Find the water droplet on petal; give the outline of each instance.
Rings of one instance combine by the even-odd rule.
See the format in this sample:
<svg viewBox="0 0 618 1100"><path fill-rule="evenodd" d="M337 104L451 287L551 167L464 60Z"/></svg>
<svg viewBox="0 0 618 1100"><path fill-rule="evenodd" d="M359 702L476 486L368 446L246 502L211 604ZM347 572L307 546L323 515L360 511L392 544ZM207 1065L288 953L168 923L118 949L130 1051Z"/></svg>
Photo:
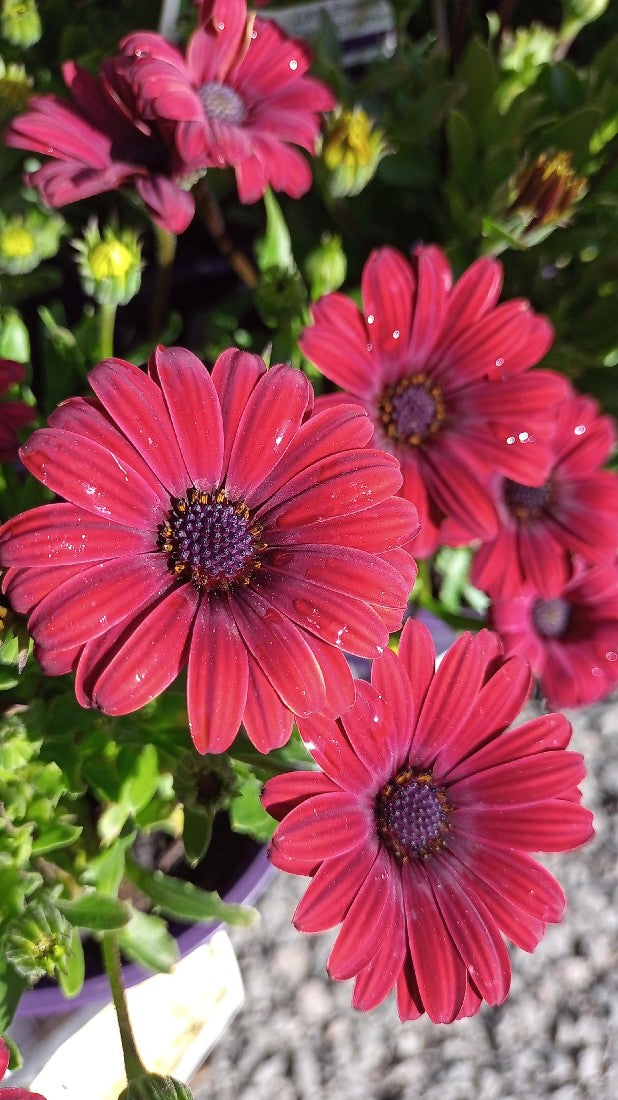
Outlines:
<svg viewBox="0 0 618 1100"><path fill-rule="evenodd" d="M605 659L611 662L615 662L618 658L618 653L612 650L610 650L605 653Z"/></svg>
<svg viewBox="0 0 618 1100"><path fill-rule="evenodd" d="M586 430L586 426L582 424L578 424L574 429L574 434L580 436L584 434Z"/></svg>
<svg viewBox="0 0 618 1100"><path fill-rule="evenodd" d="M392 335L393 339L397 340L400 336L400 330L397 329L393 330Z"/></svg>
<svg viewBox="0 0 618 1100"><path fill-rule="evenodd" d="M289 61L289 68L293 71L294 71L298 68L298 64L297 60L293 59Z"/></svg>
<svg viewBox="0 0 618 1100"><path fill-rule="evenodd" d="M225 29L225 23L221 21L221 22L218 23L218 28L221 32L222 31Z"/></svg>
<svg viewBox="0 0 618 1100"><path fill-rule="evenodd" d="M368 314L367 317L367 323L371 325L372 324L373 324L375 320L375 316L372 314Z"/></svg>
<svg viewBox="0 0 618 1100"><path fill-rule="evenodd" d="M504 364L504 358L502 357L498 357L495 362L496 367L501 368Z"/></svg>
<svg viewBox="0 0 618 1100"><path fill-rule="evenodd" d="M591 671L592 675L598 678L598 677L602 677L603 673L601 668L597 666L592 666Z"/></svg>
<svg viewBox="0 0 618 1100"><path fill-rule="evenodd" d="M371 352L373 348L373 344L370 342L369 341L366 345L366 348L367 352Z"/></svg>
<svg viewBox="0 0 618 1100"><path fill-rule="evenodd" d="M507 444L510 445L514 444L516 440L516 436L508 436L506 440Z"/></svg>
<svg viewBox="0 0 618 1100"><path fill-rule="evenodd" d="M520 442L524 443L525 442L529 440L529 436L527 432L521 432L518 437Z"/></svg>

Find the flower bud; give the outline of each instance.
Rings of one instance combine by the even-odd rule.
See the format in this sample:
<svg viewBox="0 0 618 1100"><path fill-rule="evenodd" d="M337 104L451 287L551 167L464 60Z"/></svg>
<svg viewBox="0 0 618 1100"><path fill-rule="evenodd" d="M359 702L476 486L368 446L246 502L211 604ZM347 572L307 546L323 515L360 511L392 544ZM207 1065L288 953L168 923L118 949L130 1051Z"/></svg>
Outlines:
<svg viewBox="0 0 618 1100"><path fill-rule="evenodd" d="M41 36L41 22L35 0L2 0L2 7L0 13L0 32L5 39L15 46L27 48L37 42Z"/></svg>
<svg viewBox="0 0 618 1100"><path fill-rule="evenodd" d="M256 292L255 304L266 325L273 328L287 325L301 314L307 298L306 289L298 270L274 265L262 272Z"/></svg>
<svg viewBox="0 0 618 1100"><path fill-rule="evenodd" d="M132 299L140 288L142 266L140 245L137 232L130 229L117 230L107 225L101 235L96 220L92 220L85 229L82 240L74 239L72 243L78 255L77 259L80 277L85 292L101 305L123 305Z"/></svg>
<svg viewBox="0 0 618 1100"><path fill-rule="evenodd" d="M511 185L515 193L508 212L524 215L527 231L538 227L566 221L571 216L574 205L584 193L587 180L582 177L578 177L573 169L570 152L562 151L552 155L542 154L520 172Z"/></svg>
<svg viewBox="0 0 618 1100"><path fill-rule="evenodd" d="M13 274L25 274L35 269L41 261L54 255L58 251L60 237L64 229L65 223L59 215L33 208L27 211L6 216L0 213L0 273Z"/></svg>
<svg viewBox="0 0 618 1100"><path fill-rule="evenodd" d="M6 64L0 56L0 123L2 124L10 118L24 109L32 93L33 79L26 74L24 66L10 62Z"/></svg>
<svg viewBox="0 0 618 1100"><path fill-rule="evenodd" d="M373 177L381 160L392 152L384 140L384 132L374 127L372 121L361 107L356 107L351 110L343 108L336 110L327 125L321 151L321 163L326 170L328 190L333 198L340 198L358 195Z"/></svg>
<svg viewBox="0 0 618 1100"><path fill-rule="evenodd" d="M342 248L342 242L341 237L325 233L322 238L320 245L309 254L305 260L304 269L309 283L311 299L315 301L324 295L339 288L345 280L347 269L347 260Z"/></svg>
<svg viewBox="0 0 618 1100"><path fill-rule="evenodd" d="M26 908L22 914L10 922L6 933L4 949L6 958L16 971L30 982L34 983L44 976L54 977L58 969L62 970L66 969L66 957L70 950L73 930L64 916L53 905L42 903L33 903Z"/></svg>
<svg viewBox="0 0 618 1100"><path fill-rule="evenodd" d="M171 1077L154 1074L147 1074L129 1083L127 1087L119 1096L119 1100L194 1100L193 1095L187 1086Z"/></svg>

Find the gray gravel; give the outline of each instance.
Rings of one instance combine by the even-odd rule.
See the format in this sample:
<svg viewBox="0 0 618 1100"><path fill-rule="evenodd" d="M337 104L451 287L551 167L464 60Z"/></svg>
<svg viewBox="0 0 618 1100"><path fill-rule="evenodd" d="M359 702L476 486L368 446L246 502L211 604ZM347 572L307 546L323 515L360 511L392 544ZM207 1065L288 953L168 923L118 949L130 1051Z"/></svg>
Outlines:
<svg viewBox="0 0 618 1100"><path fill-rule="evenodd" d="M568 909L562 925L550 927L533 956L513 948L513 990L504 1005L494 1009L485 1006L476 1017L447 1026L435 1026L425 1018L402 1026L392 997L371 1014L356 1013L350 1006L352 982L332 983L325 974L325 962L336 932L312 937L295 932L290 919L307 881L279 873L259 905L263 920L256 930L231 930L246 988L246 1004L195 1079L196 1100L436 1100L522 1100L547 1097L557 1100L614 1100L618 1095L618 908L617 902L618 697L609 702L568 714L574 725L573 747L584 753L588 768L583 800L595 812L597 837L581 852L543 858L567 891Z"/></svg>

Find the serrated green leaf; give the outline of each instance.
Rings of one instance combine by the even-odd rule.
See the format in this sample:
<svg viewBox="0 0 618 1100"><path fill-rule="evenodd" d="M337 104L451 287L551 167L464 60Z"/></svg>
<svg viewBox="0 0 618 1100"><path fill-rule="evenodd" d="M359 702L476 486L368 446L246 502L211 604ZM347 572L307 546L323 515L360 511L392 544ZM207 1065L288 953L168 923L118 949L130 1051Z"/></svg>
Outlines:
<svg viewBox="0 0 618 1100"><path fill-rule="evenodd" d="M56 821L49 824L32 843L32 855L40 855L66 847L78 839L82 832L83 827Z"/></svg>
<svg viewBox="0 0 618 1100"><path fill-rule="evenodd" d="M61 988L66 997L73 998L79 994L83 986L85 974L85 964L83 948L81 938L77 927L75 927L72 934L71 943L65 958L65 970L58 970L58 981Z"/></svg>
<svg viewBox="0 0 618 1100"><path fill-rule="evenodd" d="M4 1034L12 1020L22 995L27 986L26 980L16 972L4 957L4 952L0 949L0 1035Z"/></svg>
<svg viewBox="0 0 618 1100"><path fill-rule="evenodd" d="M217 893L205 891L188 882L166 875L159 871L150 871L128 858L126 871L129 878L153 903L162 912L169 916L188 922L202 922L218 920L232 924L249 925L253 923L257 915L256 910L248 906L232 905L223 902Z"/></svg>
<svg viewBox="0 0 618 1100"><path fill-rule="evenodd" d="M117 935L118 943L124 955L131 961L149 970L164 973L169 972L178 959L179 955L177 943L168 930L164 920L151 914L147 914L132 909L131 919Z"/></svg>
<svg viewBox="0 0 618 1100"><path fill-rule="evenodd" d="M233 831L250 835L260 842L264 843L270 839L277 824L263 807L260 800L261 784L254 774L249 774L243 782L238 796L232 800L229 810Z"/></svg>
<svg viewBox="0 0 618 1100"><path fill-rule="evenodd" d="M74 900L54 899L57 907L69 923L76 927L86 928L95 931L110 931L118 929L126 925L131 916L131 911L126 903L93 890Z"/></svg>
<svg viewBox="0 0 618 1100"><path fill-rule="evenodd" d="M135 831L132 832L123 837L118 838L110 847L89 860L88 866L82 877L82 881L88 884L95 885L100 893L115 898L124 874L126 850L132 845L136 835Z"/></svg>

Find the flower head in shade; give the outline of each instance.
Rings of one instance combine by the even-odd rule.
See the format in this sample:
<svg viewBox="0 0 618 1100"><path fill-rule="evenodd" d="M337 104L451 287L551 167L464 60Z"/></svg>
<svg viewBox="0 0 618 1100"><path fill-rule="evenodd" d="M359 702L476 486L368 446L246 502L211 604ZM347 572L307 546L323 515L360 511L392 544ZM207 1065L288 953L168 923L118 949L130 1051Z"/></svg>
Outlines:
<svg viewBox="0 0 618 1100"><path fill-rule="evenodd" d="M201 23L189 41L185 55L159 35L145 32L129 35L122 43L123 52L135 60L130 74L140 111L148 118L157 119L172 127L179 158L201 167L234 166L240 200L247 204L260 198L268 185L297 198L310 189L311 173L307 162L294 145L314 153L319 127L319 114L335 105L331 92L320 82L306 75L311 56L306 45L285 35L274 23L247 17L245 0L220 0L216 5L204 4Z"/></svg>
<svg viewBox="0 0 618 1100"><path fill-rule="evenodd" d="M577 559L572 577L549 596L529 582L511 597L496 598L489 613L508 654L523 654L528 660L551 707L580 707L602 698L618 685L618 568L613 562L589 566Z"/></svg>
<svg viewBox="0 0 618 1100"><path fill-rule="evenodd" d="M11 400L1 400L0 405L0 461L5 462L13 461L17 458L19 443L19 429L32 422L36 414L35 410L21 401ZM0 395L4 395L10 386L20 383L24 380L24 368L21 364L12 360L0 358Z"/></svg>
<svg viewBox="0 0 618 1100"><path fill-rule="evenodd" d="M288 773L268 781L262 794L265 807L280 822L272 839L271 860L280 868L312 878L293 919L301 931L318 932L342 923L326 966L332 979L356 978L352 1004L359 1009L375 1008L395 986L401 1020L413 1019L425 1012L436 1023L475 1014L482 1002L502 1003L509 990L510 962L502 934L526 951L534 950L548 923L560 921L565 901L558 883L528 853L571 849L591 838L591 814L580 805L577 785L585 774L581 755L565 751L572 731L563 715L546 715L506 732L528 695L531 681L528 662L518 657L503 661L496 636L484 630L477 636L461 635L435 671L432 639L424 625L409 619L402 633L398 658L390 651L373 663L372 684L358 683L356 705L337 722L322 718L300 720L301 734L322 771Z"/></svg>
<svg viewBox="0 0 618 1100"><path fill-rule="evenodd" d="M367 446L373 427L363 412L352 406L311 415L314 394L305 375L283 364L267 370L259 357L231 348L219 357L211 376L199 360L183 348L156 349L146 374L128 362L112 359L100 363L89 375L96 399L69 398L50 416L50 426L35 433L20 453L26 468L67 502L48 504L9 520L0 531L0 563L8 568L3 585L14 609L28 614L37 657L49 675L75 670L78 701L113 715L132 712L162 692L187 664L188 711L193 740L200 751L222 751L230 745L242 722L258 749L268 750L288 740L294 716L324 710L340 714L354 702L354 686L343 651L374 657L388 644L389 632L399 627L415 575L414 562L400 544L409 542L417 526L415 509L396 495L402 477L395 459Z"/></svg>
<svg viewBox="0 0 618 1100"><path fill-rule="evenodd" d="M4 1087L0 1086L0 1100L46 1100L40 1094L29 1091L22 1088ZM4 1040L0 1038L0 1082L4 1078L10 1061L10 1052L8 1046Z"/></svg>
<svg viewBox="0 0 618 1100"><path fill-rule="evenodd" d="M497 305L503 269L495 259L480 259L468 268L454 286L447 258L438 246L417 247L412 264L390 246L372 252L362 272L363 311L342 293L329 294L312 307L313 325L304 331L299 344L307 358L348 394L320 398L327 405L353 397L365 407L375 423L375 443L398 456L403 474L402 494L417 505L422 525L415 554L422 557L432 552L442 540L439 528L444 517L451 517L463 526L468 538L487 538L496 533L498 520L484 477L492 470L525 484L538 485L544 481L550 461L549 439L553 428L553 407L570 390L565 379L550 371L526 371L544 355L552 341L552 326L519 298Z"/></svg>
<svg viewBox="0 0 618 1100"><path fill-rule="evenodd" d="M139 116L133 95L125 78L126 58L115 57L104 60L98 79L72 62L65 62L62 75L73 97L73 103L64 102L54 95L34 96L27 111L13 119L5 134L5 144L54 158L28 175L27 182L38 190L43 201L51 207L59 207L94 195L124 187L133 187L156 222L171 232L179 233L186 229L194 213L194 198L180 186L182 179L190 173L192 167L179 162L166 143L162 132Z"/></svg>
<svg viewBox="0 0 618 1100"><path fill-rule="evenodd" d="M563 402L555 412L555 434L551 445L553 460L548 477L542 485L532 487L495 475L490 482L501 527L496 537L481 546L474 558L471 575L472 583L495 598L516 594L527 580L541 593L547 596L562 588L571 574L571 554L578 554L588 563L613 560L618 546L618 479L615 474L601 469L613 450L616 430L610 416L600 416L597 402L586 396L575 396Z"/></svg>

